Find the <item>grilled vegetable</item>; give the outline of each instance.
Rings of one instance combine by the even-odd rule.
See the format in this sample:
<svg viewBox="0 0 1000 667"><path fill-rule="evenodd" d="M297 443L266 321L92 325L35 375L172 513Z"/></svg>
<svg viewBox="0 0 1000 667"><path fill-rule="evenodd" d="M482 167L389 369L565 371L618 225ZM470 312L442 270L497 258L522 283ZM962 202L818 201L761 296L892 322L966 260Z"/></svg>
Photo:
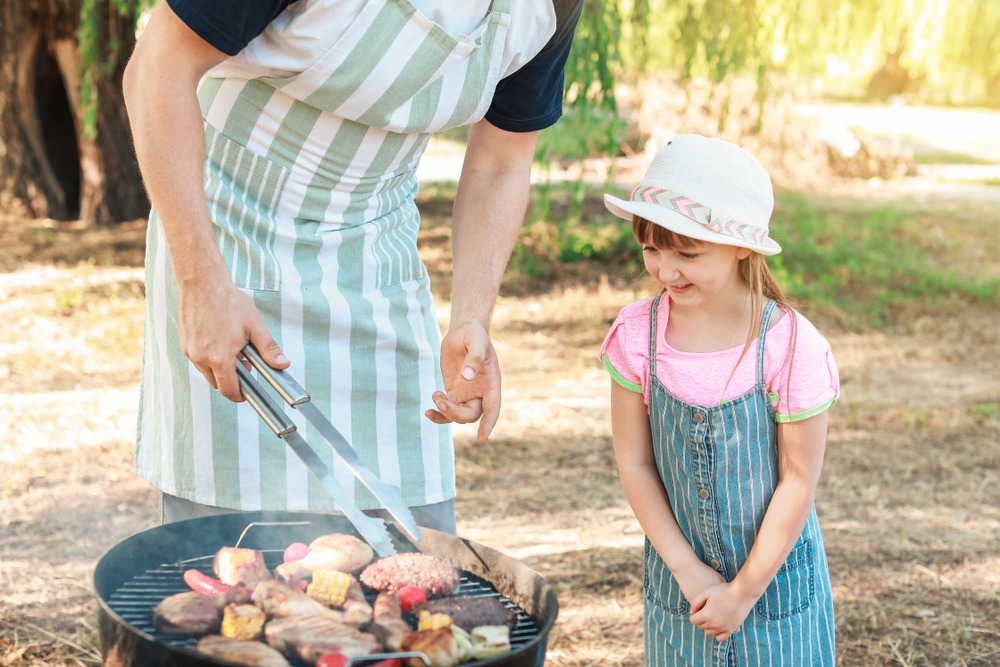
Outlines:
<svg viewBox="0 0 1000 667"><path fill-rule="evenodd" d="M254 604L229 604L224 608L220 634L229 638L248 640L257 639L261 634L266 618L264 612Z"/></svg>
<svg viewBox="0 0 1000 667"><path fill-rule="evenodd" d="M400 588L397 592L400 601L401 611L405 613L409 612L414 607L427 601L427 596L423 589L417 586L408 585Z"/></svg>
<svg viewBox="0 0 1000 667"><path fill-rule="evenodd" d="M440 613L421 612L418 619L418 630L435 630L452 626L452 618L446 614Z"/></svg>
<svg viewBox="0 0 1000 667"><path fill-rule="evenodd" d="M481 626L473 629L471 633L472 653L474 659L482 660L502 655L511 651L509 626L503 625L495 625L493 626Z"/></svg>
<svg viewBox="0 0 1000 667"><path fill-rule="evenodd" d="M350 574L332 569L318 569L313 571L312 580L306 590L307 595L325 605L330 607L343 605L347 598L347 594L353 578Z"/></svg>

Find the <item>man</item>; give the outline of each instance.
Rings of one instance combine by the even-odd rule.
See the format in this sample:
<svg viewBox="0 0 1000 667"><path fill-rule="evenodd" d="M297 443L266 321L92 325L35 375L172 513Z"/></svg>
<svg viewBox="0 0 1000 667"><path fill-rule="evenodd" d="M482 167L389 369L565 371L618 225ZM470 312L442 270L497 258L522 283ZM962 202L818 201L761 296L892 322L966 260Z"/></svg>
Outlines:
<svg viewBox="0 0 1000 667"><path fill-rule="evenodd" d="M333 510L336 506L301 464L242 401L234 366L245 344L252 343L271 367L290 370L378 476L399 488L421 524L454 532L454 451L447 423L479 423L479 442L487 441L500 409L500 369L487 331L499 286L526 208L536 134L561 115L562 71L583 1L546 2L401 0L275 0L247 3L236 0L161 0L154 10L125 73L124 88L138 159L153 207L147 244L147 316L136 472L162 490L164 521L234 510ZM428 278L417 250L416 167L430 133L467 123L472 125L453 213L453 286L450 328L441 343ZM361 509L378 510L378 502L331 458L327 462Z"/></svg>

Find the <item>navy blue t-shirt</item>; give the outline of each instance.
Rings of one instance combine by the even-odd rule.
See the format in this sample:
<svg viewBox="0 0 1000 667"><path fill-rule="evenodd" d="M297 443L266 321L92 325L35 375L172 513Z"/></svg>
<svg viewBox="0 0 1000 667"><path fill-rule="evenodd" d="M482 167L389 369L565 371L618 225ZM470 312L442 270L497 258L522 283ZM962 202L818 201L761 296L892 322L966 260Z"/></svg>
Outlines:
<svg viewBox="0 0 1000 667"><path fill-rule="evenodd" d="M485 117L494 126L508 131L523 132L541 130L554 124L561 116L564 85L564 69L584 0L552 0L558 20L555 33L539 54L518 71L500 81L490 107ZM235 55L264 30L293 0L168 0L168 4L182 21L205 41L228 55Z"/></svg>

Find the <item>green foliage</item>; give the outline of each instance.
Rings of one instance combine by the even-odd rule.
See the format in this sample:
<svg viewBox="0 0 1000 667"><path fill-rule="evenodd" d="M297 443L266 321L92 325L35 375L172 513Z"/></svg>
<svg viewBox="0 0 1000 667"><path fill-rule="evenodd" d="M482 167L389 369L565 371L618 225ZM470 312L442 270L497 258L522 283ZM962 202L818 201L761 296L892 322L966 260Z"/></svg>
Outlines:
<svg viewBox="0 0 1000 667"><path fill-rule="evenodd" d="M813 76L856 87L880 75L892 80L893 86L934 100L1000 104L1000 2L991 0L716 0L587 0L578 36L581 46L567 68L567 103L574 103L578 89L609 88L608 77L626 82L649 72L675 71L683 82L701 76L716 82L741 75L755 78L765 94L769 74Z"/></svg>
<svg viewBox="0 0 1000 667"><path fill-rule="evenodd" d="M957 251L945 241L927 234L927 220L892 206L854 211L836 210L794 194L778 194L773 223L784 252L767 259L773 273L791 301L853 330L892 327L901 311L949 303L1000 303L1000 279L959 276L942 261ZM573 273L574 264L596 263L615 277L631 280L641 266L639 247L632 237L630 225L612 216L603 206L602 191L578 183L535 186L527 219L508 271L508 283L517 285Z"/></svg>
<svg viewBox="0 0 1000 667"><path fill-rule="evenodd" d="M537 279L551 279L570 265L583 262L622 263L627 265L632 262L631 251L635 245L630 226L607 213L601 200L602 192L580 180L560 183L538 185L533 188L530 207L511 264L510 273L517 282L524 278Z"/></svg>
<svg viewBox="0 0 1000 667"><path fill-rule="evenodd" d="M618 4L607 0L585 0L572 47L566 64L565 111L559 123L541 132L535 154L535 162L545 168L554 161L581 161L587 157L619 154L628 129L628 122L619 116L614 87L617 76L621 74L620 35L623 26Z"/></svg>
<svg viewBox="0 0 1000 667"><path fill-rule="evenodd" d="M112 65L118 57L121 46L120 41L103 34L101 22L106 13L101 7L107 6L108 11L121 17L131 16L137 20L144 9L152 5L155 0L81 0L80 19L77 29L77 42L81 58L81 105L83 112L83 136L92 141L96 136L96 115L99 99L94 82L96 73L107 75Z"/></svg>
<svg viewBox="0 0 1000 667"><path fill-rule="evenodd" d="M757 4L743 0L704 0L704 2L686 2L684 15L678 27L677 42L683 58L682 77L687 80L700 73L706 74L716 83L723 81L729 74L746 70L751 63L755 66L757 58L766 58L767 54L760 49L757 42L761 32Z"/></svg>
<svg viewBox="0 0 1000 667"><path fill-rule="evenodd" d="M539 136L534 159L539 165L546 166L551 162L561 160L578 161L588 157L619 154L627 136L628 122L613 111L598 106L596 107L572 107L567 109L557 124L542 131Z"/></svg>
<svg viewBox="0 0 1000 667"><path fill-rule="evenodd" d="M570 107L596 107L615 112L617 108L614 93L614 82L619 69L619 37L621 30L621 19L617 3L606 0L585 0L566 67L566 83L565 98Z"/></svg>

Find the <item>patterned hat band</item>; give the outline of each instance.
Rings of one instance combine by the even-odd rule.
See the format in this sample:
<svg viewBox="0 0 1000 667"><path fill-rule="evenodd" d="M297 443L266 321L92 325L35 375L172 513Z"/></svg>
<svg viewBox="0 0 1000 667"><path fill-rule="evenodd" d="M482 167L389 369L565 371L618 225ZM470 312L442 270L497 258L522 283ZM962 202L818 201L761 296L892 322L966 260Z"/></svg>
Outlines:
<svg viewBox="0 0 1000 667"><path fill-rule="evenodd" d="M680 193L653 186L638 185L631 193L630 200L639 203L652 203L668 208L714 232L758 246L762 245L767 237L767 230L758 226L745 223L735 219L713 218L712 209Z"/></svg>

